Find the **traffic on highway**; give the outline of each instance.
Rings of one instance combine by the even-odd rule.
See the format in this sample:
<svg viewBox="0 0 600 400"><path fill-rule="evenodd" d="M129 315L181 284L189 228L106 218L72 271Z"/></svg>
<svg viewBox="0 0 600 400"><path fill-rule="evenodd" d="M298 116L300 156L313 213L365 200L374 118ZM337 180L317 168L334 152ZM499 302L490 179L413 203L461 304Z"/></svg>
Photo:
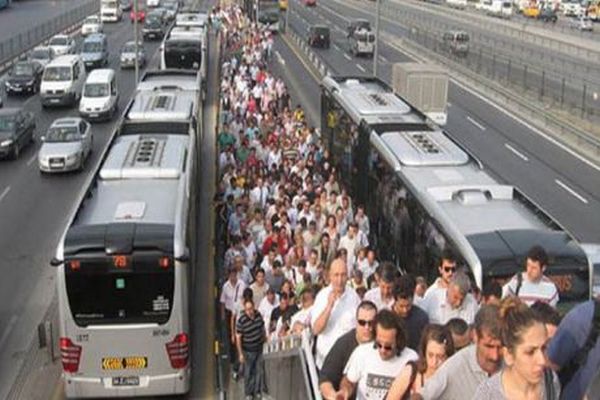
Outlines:
<svg viewBox="0 0 600 400"><path fill-rule="evenodd" d="M0 16L0 120L0 248L5 250L0 289L0 397L14 399L112 398L117 397L363 399L594 399L600 379L600 310L600 43L597 39L598 6L595 1L413 0L75 0L40 1L36 12L25 0L8 2Z"/></svg>

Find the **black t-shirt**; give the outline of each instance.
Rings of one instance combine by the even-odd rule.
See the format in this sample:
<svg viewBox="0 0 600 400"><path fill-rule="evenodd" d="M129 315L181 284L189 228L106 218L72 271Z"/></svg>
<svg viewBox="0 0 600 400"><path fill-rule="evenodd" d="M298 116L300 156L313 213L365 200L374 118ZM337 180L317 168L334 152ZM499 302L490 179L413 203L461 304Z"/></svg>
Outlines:
<svg viewBox="0 0 600 400"><path fill-rule="evenodd" d="M335 390L339 390L340 383L343 376L344 369L354 349L358 346L358 342L356 339L356 329L353 329L340 337L339 337L327 355L319 374L319 384L326 382L331 382Z"/></svg>
<svg viewBox="0 0 600 400"><path fill-rule="evenodd" d="M429 322L428 315L419 306L413 305L407 318L402 318L405 327L407 332L407 337L408 347L416 351L417 351L423 330Z"/></svg>

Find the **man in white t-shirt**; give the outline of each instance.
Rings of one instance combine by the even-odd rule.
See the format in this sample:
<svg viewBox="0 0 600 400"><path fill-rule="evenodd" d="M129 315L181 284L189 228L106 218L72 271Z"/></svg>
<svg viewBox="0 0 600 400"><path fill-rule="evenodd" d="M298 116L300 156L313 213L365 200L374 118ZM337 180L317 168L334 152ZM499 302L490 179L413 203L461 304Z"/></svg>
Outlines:
<svg viewBox="0 0 600 400"><path fill-rule="evenodd" d="M279 297L271 287L266 292L266 294L261 301L258 310L262 316L265 323L265 331L268 335L269 327L272 310L279 306Z"/></svg>
<svg viewBox="0 0 600 400"><path fill-rule="evenodd" d="M513 296L518 297L529 306L538 301L549 304L553 307L557 305L559 298L558 290L554 282L544 275L545 270L548 263L548 257L546 251L540 246L533 246L528 253L526 261L526 271L518 273L505 284L503 288L503 298Z"/></svg>
<svg viewBox="0 0 600 400"><path fill-rule="evenodd" d="M325 358L338 338L355 327L356 323L355 315L360 299L354 290L346 285L348 279L347 268L343 260L339 259L335 259L331 264L329 271L330 284L319 292L316 298L315 303L311 312L311 326L313 334L317 336L316 353L316 365L320 369Z"/></svg>
<svg viewBox="0 0 600 400"><path fill-rule="evenodd" d="M406 337L402 323L397 315L388 310L382 310L377 314L376 321L375 342L359 345L353 352L345 368L338 397L347 399L356 391L356 400L377 399L384 399L393 381L407 363L418 359L417 353L406 346Z"/></svg>
<svg viewBox="0 0 600 400"><path fill-rule="evenodd" d="M439 290L434 292L423 301L422 306L428 315L430 323L444 325L451 319L458 318L465 320L468 324L472 324L479 307L473 295L469 293L471 287L471 283L467 275L460 271L454 274L446 290Z"/></svg>
<svg viewBox="0 0 600 400"><path fill-rule="evenodd" d="M442 253L439 260L438 268L439 276L433 284L429 287L425 293L424 298L425 299L433 293L439 291L445 291L448 287L450 281L452 277L457 271L457 265L456 258L450 249L445 249Z"/></svg>
<svg viewBox="0 0 600 400"><path fill-rule="evenodd" d="M372 302L377 306L377 310L392 309L395 301L394 294L395 283L398 275L396 267L392 264L388 262L382 263L379 282L377 287L369 290L365 293L364 300L368 300Z"/></svg>
<svg viewBox="0 0 600 400"><path fill-rule="evenodd" d="M347 250L348 257L347 259L349 264L354 264L355 260L357 254L361 244L358 235L358 228L357 223L353 222L349 224L347 233L341 238L339 243L338 248L339 249L343 248Z"/></svg>

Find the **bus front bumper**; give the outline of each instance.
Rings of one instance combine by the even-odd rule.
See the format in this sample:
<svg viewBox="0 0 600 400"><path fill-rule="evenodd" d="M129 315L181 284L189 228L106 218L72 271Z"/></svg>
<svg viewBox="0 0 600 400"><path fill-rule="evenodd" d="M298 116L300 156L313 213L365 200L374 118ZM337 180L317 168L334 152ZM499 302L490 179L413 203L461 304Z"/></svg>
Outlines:
<svg viewBox="0 0 600 400"><path fill-rule="evenodd" d="M135 376L134 372L129 373L125 371L117 378L126 378L120 380L125 381L131 378L137 378L140 384L134 385L126 385L116 386L113 377L86 377L63 373L63 378L65 390L65 394L67 398L102 398L148 396L163 395L177 395L186 393L190 390L191 370L189 367L176 373L163 375L149 376L145 375Z"/></svg>

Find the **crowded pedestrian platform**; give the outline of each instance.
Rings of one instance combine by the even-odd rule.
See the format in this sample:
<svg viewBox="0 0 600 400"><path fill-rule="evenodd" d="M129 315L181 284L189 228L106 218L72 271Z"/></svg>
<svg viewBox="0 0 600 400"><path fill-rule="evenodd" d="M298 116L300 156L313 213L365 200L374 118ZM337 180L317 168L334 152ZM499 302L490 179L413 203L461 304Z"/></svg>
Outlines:
<svg viewBox="0 0 600 400"><path fill-rule="evenodd" d="M252 23L238 6L214 10L212 17L218 20L224 42L221 67L220 118L217 138L218 152L219 231L217 239L222 246L220 305L234 378L243 371L246 398L257 398L267 391L262 364L262 345L307 331L314 344L314 362L319 375L319 392L324 399L488 399L582 399L594 373L592 366L600 364L600 346L577 366L568 381L559 372L585 345L587 333L573 333L574 327L564 325L557 310L558 290L543 272L549 261L543 248L532 243L524 270L502 285L496 281L478 289L450 249L444 250L432 268L438 272L438 278L428 286L425 278L407 273L400 266L378 257L374 229L364 206L354 201L320 137L319 128L311 125L301 105L293 102L285 81L272 73L273 35ZM595 315L594 303L585 303L586 310L573 309L565 319L580 321L582 312ZM566 390L570 397L560 396Z"/></svg>

